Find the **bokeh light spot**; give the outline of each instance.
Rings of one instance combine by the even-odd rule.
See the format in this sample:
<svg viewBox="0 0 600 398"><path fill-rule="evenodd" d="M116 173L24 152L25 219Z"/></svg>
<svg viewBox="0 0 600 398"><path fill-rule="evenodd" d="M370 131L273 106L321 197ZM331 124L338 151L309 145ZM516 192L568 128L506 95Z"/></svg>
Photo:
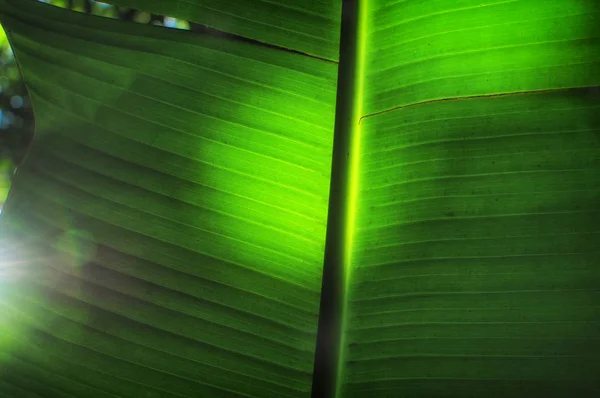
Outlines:
<svg viewBox="0 0 600 398"><path fill-rule="evenodd" d="M140 23L145 24L150 22L151 18L151 17L150 13L144 12L138 11L133 18L134 21Z"/></svg>
<svg viewBox="0 0 600 398"><path fill-rule="evenodd" d="M10 102L11 106L14 108L21 108L23 105L23 97L18 95L14 95L16 96L11 97Z"/></svg>

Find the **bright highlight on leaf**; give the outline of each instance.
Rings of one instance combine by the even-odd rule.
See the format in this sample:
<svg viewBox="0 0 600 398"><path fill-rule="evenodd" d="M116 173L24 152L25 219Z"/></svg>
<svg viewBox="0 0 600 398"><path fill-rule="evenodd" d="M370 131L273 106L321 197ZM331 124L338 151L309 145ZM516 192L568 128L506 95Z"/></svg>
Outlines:
<svg viewBox="0 0 600 398"><path fill-rule="evenodd" d="M328 214L332 159L348 160L347 180L332 179L349 188L342 198L344 236L339 238L345 271L342 323L337 380L330 378L338 397L586 397L599 395L600 217L600 5L590 1L493 0L360 1L356 17L341 20L341 0L299 1L111 0L106 2L152 14L169 15L164 25L177 28L182 19L208 26L213 35L98 18L32 1L0 0L0 21L7 30L37 115L35 141L17 176L0 222L0 253L11 276L0 281L0 395L92 397L305 397L319 393L312 384L316 352L322 284L331 264L324 264ZM353 108L350 114L335 114L339 64L341 23L357 30ZM332 152L341 138L351 138L349 153ZM346 131L337 128L345 117L351 120Z"/></svg>

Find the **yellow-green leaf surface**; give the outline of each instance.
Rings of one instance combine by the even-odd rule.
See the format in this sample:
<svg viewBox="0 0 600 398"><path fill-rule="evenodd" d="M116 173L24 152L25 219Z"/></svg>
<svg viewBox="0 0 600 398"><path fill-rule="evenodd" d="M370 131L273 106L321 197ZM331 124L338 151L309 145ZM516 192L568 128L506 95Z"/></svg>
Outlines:
<svg viewBox="0 0 600 398"><path fill-rule="evenodd" d="M107 0L106 3L162 14L194 22L232 34L327 59L337 61L339 57L339 43L341 12L341 0L229 0L225 1L205 0Z"/></svg>
<svg viewBox="0 0 600 398"><path fill-rule="evenodd" d="M369 1L364 18L365 64L363 117L361 121L356 227L349 294L344 397L543 397L597 396L600 392L600 139L600 91L600 73L600 3L593 1L514 1Z"/></svg>
<svg viewBox="0 0 600 398"><path fill-rule="evenodd" d="M110 3L193 21L249 40L244 41L104 19L23 0L0 0L0 20L7 31L32 99L36 118L36 138L11 190L0 224L0 394L11 397L304 397L310 395L321 291L335 118L356 117L353 130L334 134L351 134L348 192L342 207L349 207L347 235L340 238L347 274L338 397L462 398L467 397L591 397L600 395L600 146L600 3L593 0L379 0L359 1L359 14L342 21L356 26L356 82L356 98L337 98L354 101L356 115L335 115L337 62L349 48L339 47L342 0L304 1L114 0Z"/></svg>
<svg viewBox="0 0 600 398"><path fill-rule="evenodd" d="M21 167L3 214L3 282L1 291L1 323L2 382L44 396L110 397L306 397L310 392L320 293L335 102L336 64L293 53L229 40L110 20L59 9L34 1L0 1L1 20L8 32L36 110L36 137L25 164ZM17 272L27 274L11 287L7 285Z"/></svg>

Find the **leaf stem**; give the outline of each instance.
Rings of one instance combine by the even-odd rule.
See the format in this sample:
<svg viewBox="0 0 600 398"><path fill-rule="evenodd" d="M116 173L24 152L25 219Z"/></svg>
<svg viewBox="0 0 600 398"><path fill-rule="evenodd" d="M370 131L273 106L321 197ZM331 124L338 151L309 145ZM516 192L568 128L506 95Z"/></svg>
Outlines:
<svg viewBox="0 0 600 398"><path fill-rule="evenodd" d="M343 377L344 348L345 344L344 329L348 286L356 210L356 197L358 186L358 165L360 141L359 121L362 111L362 95L364 40L364 12L366 0L344 0L342 7L342 19L340 43L340 60L338 72L336 113L333 149L327 229L325 247L319 319L313 376L312 398L333 398L339 395Z"/></svg>

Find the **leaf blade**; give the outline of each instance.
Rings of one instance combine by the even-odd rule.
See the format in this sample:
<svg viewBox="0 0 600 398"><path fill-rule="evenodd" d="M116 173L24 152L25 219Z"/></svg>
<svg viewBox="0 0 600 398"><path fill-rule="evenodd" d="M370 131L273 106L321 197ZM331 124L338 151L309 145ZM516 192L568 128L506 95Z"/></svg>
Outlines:
<svg viewBox="0 0 600 398"><path fill-rule="evenodd" d="M200 391L212 396L299 396L309 394L319 297L333 121L336 64L273 49L146 26L129 25L31 3L4 1L0 4L1 19L9 32L35 106L37 134L30 154L19 172L1 224L3 239L18 240L24 233L39 240L28 244L28 250L44 256L27 270L26 277L1 301L16 329L30 332L11 334L8 348L20 370L33 369L63 377L47 378L48 395L54 389L73 394L135 396L136 384L152 397L169 392L177 396L194 396ZM90 361L81 374L72 375L73 359ZM131 343L147 354L135 364L126 362L135 352ZM39 341L40 350L20 351L17 347ZM40 355L47 350L55 357L50 363ZM82 384L77 388L65 384L70 377ZM155 364L162 354L175 362ZM120 354L124 362L105 356Z"/></svg>

